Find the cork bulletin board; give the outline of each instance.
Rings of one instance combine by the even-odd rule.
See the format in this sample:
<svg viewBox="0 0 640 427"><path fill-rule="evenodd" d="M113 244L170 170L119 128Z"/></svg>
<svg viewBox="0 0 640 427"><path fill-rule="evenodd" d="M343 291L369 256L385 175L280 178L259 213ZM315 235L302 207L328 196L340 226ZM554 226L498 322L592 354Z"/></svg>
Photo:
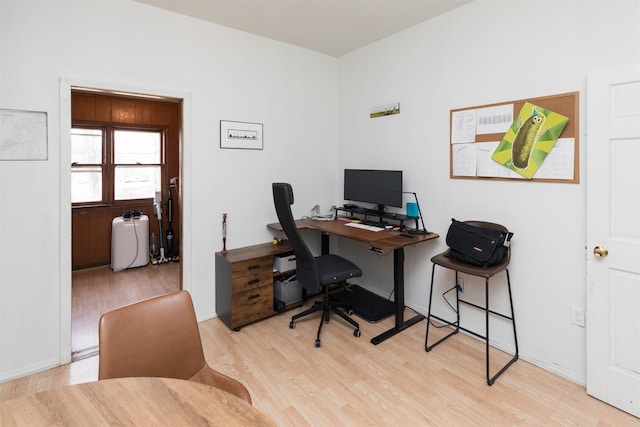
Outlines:
<svg viewBox="0 0 640 427"><path fill-rule="evenodd" d="M538 181L568 183L579 183L579 92L563 94L450 110L450 179L492 179Z"/></svg>

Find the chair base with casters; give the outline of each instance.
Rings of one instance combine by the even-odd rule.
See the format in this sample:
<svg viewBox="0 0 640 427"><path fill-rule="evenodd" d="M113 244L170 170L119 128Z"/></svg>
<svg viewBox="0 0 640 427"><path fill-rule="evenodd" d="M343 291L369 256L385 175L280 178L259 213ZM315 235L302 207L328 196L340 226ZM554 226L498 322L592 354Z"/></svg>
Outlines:
<svg viewBox="0 0 640 427"><path fill-rule="evenodd" d="M360 337L361 333L358 323L349 316L352 312L350 305L336 302L330 300L330 286L325 286L323 294L324 296L322 301L315 301L313 306L306 310L292 316L289 326L290 329L295 329L296 320L319 311L322 311L322 316L320 320L315 343L315 347L321 347L322 343L320 337L324 323L330 321L330 314L332 311L350 324L355 328L353 333L355 337Z"/></svg>
<svg viewBox="0 0 640 427"><path fill-rule="evenodd" d="M510 258L510 250L501 263L491 267L482 267L469 264L459 261L451 256L449 250L440 254L436 255L432 258L432 270L425 341L425 351L429 352L435 347L462 330L475 336L485 341L486 379L489 386L493 385L497 378L505 372L519 357L517 336L508 266ZM511 322L515 347L514 353L507 363L502 366L493 376L490 372L490 316L496 316ZM456 321L449 321L436 316L431 313L435 272L437 266L455 271L455 285L446 292L455 290L456 298L455 307ZM459 298L459 273L485 278L485 303L484 307ZM489 284L491 278L503 271L505 272L509 301L510 313L506 314L496 312L490 309L490 299ZM465 328L460 325L460 303L485 311L485 335L476 332ZM429 344L429 335L431 323L431 319L435 319L447 326L453 327L452 331L434 343ZM492 223L479 223L487 226ZM493 225L497 227L505 228L497 224Z"/></svg>

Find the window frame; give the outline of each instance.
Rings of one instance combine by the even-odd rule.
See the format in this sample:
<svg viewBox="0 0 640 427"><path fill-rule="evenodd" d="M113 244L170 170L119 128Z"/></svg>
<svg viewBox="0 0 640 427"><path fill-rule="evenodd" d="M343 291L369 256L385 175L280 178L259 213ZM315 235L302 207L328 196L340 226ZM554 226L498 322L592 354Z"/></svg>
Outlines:
<svg viewBox="0 0 640 427"><path fill-rule="evenodd" d="M76 167L83 167L100 166L102 173L102 199L98 201L93 201L73 202L72 207L93 206L103 206L107 205L107 199L106 195L108 194L107 166L106 156L107 144L107 131L106 126L102 125L76 124L72 124L72 132L74 128L83 129L98 130L102 131L101 156L101 163L85 163L71 162L71 168Z"/></svg>
<svg viewBox="0 0 640 427"><path fill-rule="evenodd" d="M116 130L154 132L160 133L160 164L143 164L154 166L156 165L160 167L160 183L164 182L167 175L166 149L167 143L167 126L159 126L132 125L85 121L74 121L71 128L99 129L103 131L102 154L102 187L103 195L102 200L93 202L77 202L71 204L73 208L105 206L124 208L146 203L146 202L153 201L153 197L145 198L118 200L115 199L115 172L116 166L127 166L127 164L115 164L115 149L114 136ZM95 164L88 164L72 163L70 167L79 166L98 166Z"/></svg>

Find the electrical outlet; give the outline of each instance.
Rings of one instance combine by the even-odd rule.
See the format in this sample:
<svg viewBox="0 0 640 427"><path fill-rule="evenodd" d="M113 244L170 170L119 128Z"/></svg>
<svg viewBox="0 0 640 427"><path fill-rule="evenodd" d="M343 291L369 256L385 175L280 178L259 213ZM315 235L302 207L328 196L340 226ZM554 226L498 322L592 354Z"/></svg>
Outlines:
<svg viewBox="0 0 640 427"><path fill-rule="evenodd" d="M570 323L581 327L585 327L585 309L582 307L577 307L572 305L570 308Z"/></svg>
<svg viewBox="0 0 640 427"><path fill-rule="evenodd" d="M464 279L460 277L458 277L457 284L458 292L463 293L464 293Z"/></svg>

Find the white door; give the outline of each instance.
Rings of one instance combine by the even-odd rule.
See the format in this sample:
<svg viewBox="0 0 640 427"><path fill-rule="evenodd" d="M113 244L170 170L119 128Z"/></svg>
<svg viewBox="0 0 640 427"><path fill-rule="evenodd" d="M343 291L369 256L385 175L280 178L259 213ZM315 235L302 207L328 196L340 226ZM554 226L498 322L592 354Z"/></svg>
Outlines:
<svg viewBox="0 0 640 427"><path fill-rule="evenodd" d="M587 393L640 418L640 64L590 72L588 81L587 106L588 127L587 132L587 309L586 313L587 369Z"/></svg>

